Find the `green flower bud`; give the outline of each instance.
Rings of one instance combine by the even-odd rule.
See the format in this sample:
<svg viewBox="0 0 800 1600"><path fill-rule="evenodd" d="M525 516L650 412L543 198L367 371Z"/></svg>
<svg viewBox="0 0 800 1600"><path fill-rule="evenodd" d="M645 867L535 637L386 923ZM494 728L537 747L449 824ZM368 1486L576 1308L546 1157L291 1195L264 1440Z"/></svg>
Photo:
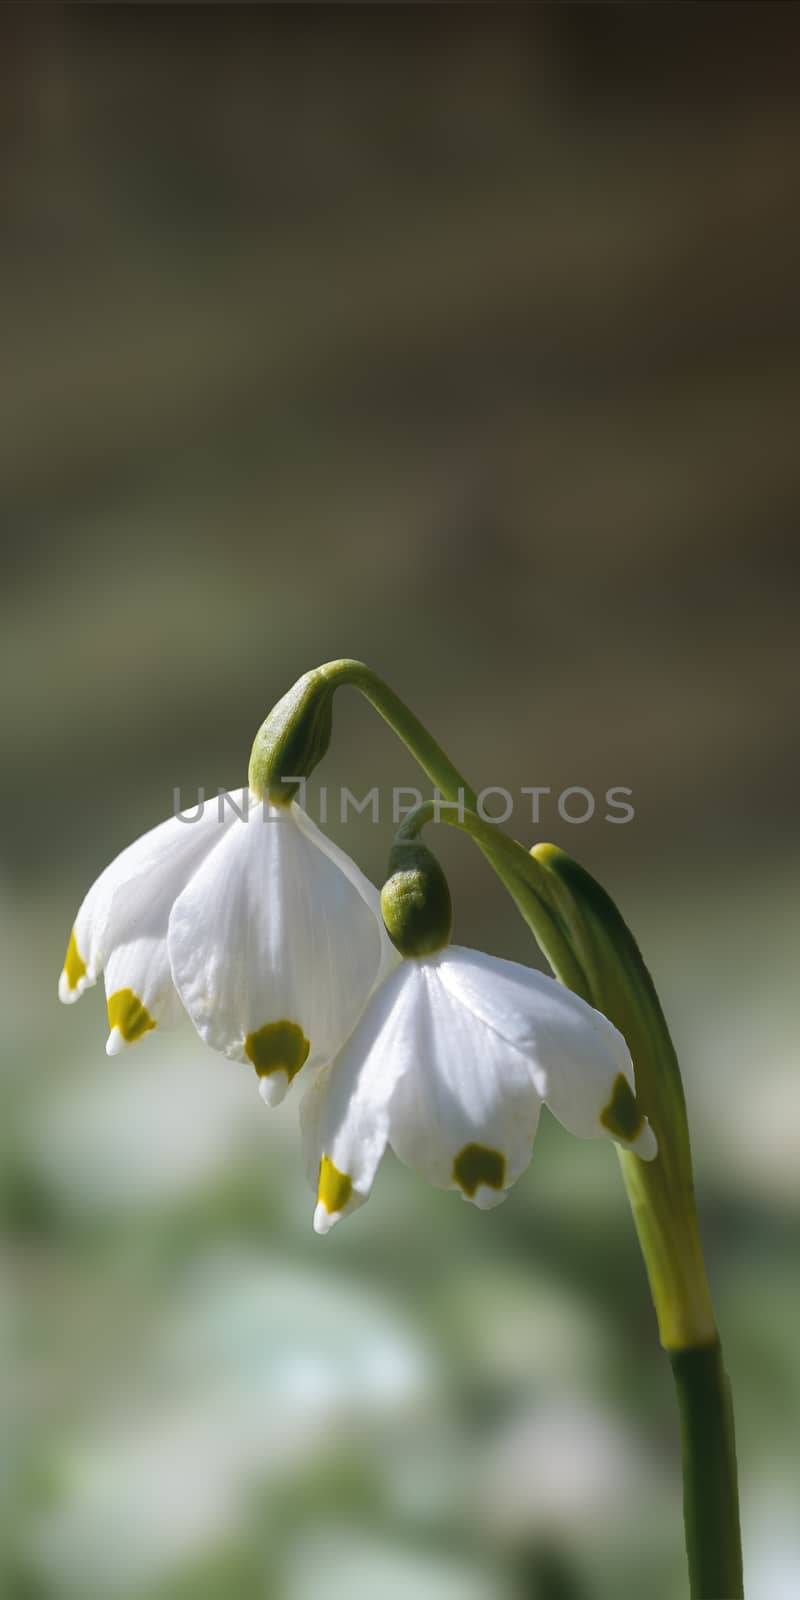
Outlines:
<svg viewBox="0 0 800 1600"><path fill-rule="evenodd" d="M387 933L395 946L405 958L430 955L447 946L452 932L452 903L447 879L436 857L419 839L400 839L395 842L389 857L389 876L381 892L381 909Z"/></svg>
<svg viewBox="0 0 800 1600"><path fill-rule="evenodd" d="M253 744L249 767L249 785L258 798L265 798L274 806L288 806L297 794L301 780L309 777L328 749L332 730L332 704L334 687L318 669L303 675L272 709L259 730Z"/></svg>

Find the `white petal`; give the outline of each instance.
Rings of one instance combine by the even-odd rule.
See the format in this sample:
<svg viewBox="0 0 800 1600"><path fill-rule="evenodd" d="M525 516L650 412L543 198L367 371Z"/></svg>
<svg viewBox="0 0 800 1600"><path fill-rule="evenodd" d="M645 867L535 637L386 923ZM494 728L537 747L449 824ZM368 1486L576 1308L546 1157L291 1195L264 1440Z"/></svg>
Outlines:
<svg viewBox="0 0 800 1600"><path fill-rule="evenodd" d="M168 945L174 981L184 1005L204 1041L233 1058L253 1061L260 1076L276 1077L268 1092L274 1100L280 1097L281 1079L275 1068L286 1065L290 1079L308 1056L312 1065L330 1059L357 1021L381 968L385 935L374 905L354 881L358 868L345 872L296 819L296 811L258 806L247 824L232 829L178 897L169 920Z"/></svg>
<svg viewBox="0 0 800 1600"><path fill-rule="evenodd" d="M163 1029L179 1021L184 1014L172 977L167 947L167 931L173 903L199 866L219 844L226 830L242 822L227 806L221 817L215 801L196 823L180 824L184 832L174 837L171 849L115 889L103 939L106 948L105 981L111 1029L106 1048L110 1056L142 1037L156 1025ZM235 797L240 810L248 804L247 790Z"/></svg>
<svg viewBox="0 0 800 1600"><path fill-rule="evenodd" d="M633 1064L623 1035L600 1013L551 978L526 967L463 948L452 947L434 959L442 983L453 996L530 1060L540 1095L564 1126L579 1137L610 1137L632 1149L644 1159L650 1159L658 1152L654 1133L645 1120L637 1127L634 1115L630 1123L631 1137L625 1138L620 1131L635 1090ZM621 1122L614 1114L614 1107L620 1112Z"/></svg>
<svg viewBox="0 0 800 1600"><path fill-rule="evenodd" d="M390 1106L390 1143L400 1158L437 1187L457 1188L482 1209L498 1203L529 1162L541 1104L528 1059L470 1009L443 983L437 959L413 963L414 1005L403 1046L409 1057L409 1069L399 1079Z"/></svg>
<svg viewBox="0 0 800 1600"><path fill-rule="evenodd" d="M341 870L372 912L378 924L381 947L381 957L372 988L377 989L392 970L397 967L402 959L386 933L380 905L380 891L362 871L354 860L320 829L297 803L293 801L291 809L293 818L301 833Z"/></svg>
<svg viewBox="0 0 800 1600"><path fill-rule="evenodd" d="M364 1014L342 1051L322 1072L303 1097L300 1110L307 1177L319 1198L313 1222L316 1232L327 1232L341 1216L355 1209L367 1199L387 1143L389 1124L389 1103L399 1077L410 1068L414 1049L413 1011L415 1000L414 967L406 962L374 994Z"/></svg>
<svg viewBox="0 0 800 1600"><path fill-rule="evenodd" d="M105 967L105 983L111 1032L106 1047L108 1055L115 1055L126 1046L136 1042L157 1025L162 1029L179 1021L184 1012L173 983L166 947L166 924L169 914L168 907L162 930L134 937L112 950Z"/></svg>
<svg viewBox="0 0 800 1600"><path fill-rule="evenodd" d="M184 861L183 875L175 893L184 885L199 853L204 854L221 836L223 828L219 821L217 803L207 802L198 820L187 822L173 816L150 830L123 850L104 870L89 890L78 911L59 983L59 998L66 1003L73 1003L88 988L94 985L102 972L110 949L109 922L115 893L124 884L156 874L168 862L171 869Z"/></svg>

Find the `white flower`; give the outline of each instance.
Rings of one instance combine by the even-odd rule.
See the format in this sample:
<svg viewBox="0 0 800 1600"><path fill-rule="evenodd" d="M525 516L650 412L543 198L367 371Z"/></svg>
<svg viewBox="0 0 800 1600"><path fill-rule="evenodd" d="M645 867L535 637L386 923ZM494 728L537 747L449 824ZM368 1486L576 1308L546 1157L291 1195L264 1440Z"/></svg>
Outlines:
<svg viewBox="0 0 800 1600"><path fill-rule="evenodd" d="M308 1173L318 1197L313 1226L322 1233L367 1199L387 1143L407 1165L437 1187L456 1189L482 1209L497 1205L528 1164L543 1101L570 1131L582 1137L611 1137L648 1160L658 1152L654 1133L635 1105L633 1066L623 1037L602 1015L552 979L520 965L462 948L449 947L430 957L405 960L377 991L343 1050L306 1093L301 1106Z"/></svg>
<svg viewBox="0 0 800 1600"><path fill-rule="evenodd" d="M278 809L262 803L246 790L233 797L239 812L209 804L194 823L172 817L124 850L99 877L79 908L59 984L60 999L71 1004L105 972L110 1030L106 1051L112 1055L156 1027L168 1027L187 1012L201 1037L216 1050L255 1066L263 1099L276 1104L301 1066L326 1063L351 1032L373 988L396 959L383 929L377 892L352 861L317 829L297 804Z"/></svg>

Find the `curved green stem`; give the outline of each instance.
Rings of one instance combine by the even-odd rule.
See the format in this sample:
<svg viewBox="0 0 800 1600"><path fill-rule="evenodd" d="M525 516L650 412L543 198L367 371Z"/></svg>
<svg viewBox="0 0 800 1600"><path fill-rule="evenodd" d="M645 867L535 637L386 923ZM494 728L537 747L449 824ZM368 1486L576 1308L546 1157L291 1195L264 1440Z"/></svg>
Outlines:
<svg viewBox="0 0 800 1600"><path fill-rule="evenodd" d="M444 802L457 809L449 810L435 802L427 802L412 815L420 817L418 828L432 817L461 827L475 838L485 856L508 889L535 938L539 942L560 981L588 999L587 986L546 886L545 874L524 848L499 830L496 825L483 820L476 814L477 794L422 723L393 689L364 663L349 657L323 664L300 679L306 703L330 698L335 690L346 685L357 689L395 732L435 786ZM264 726L273 742L272 712ZM268 787L267 779L253 785L261 789ZM258 750L260 734L253 749ZM269 750L274 763L274 747Z"/></svg>
<svg viewBox="0 0 800 1600"><path fill-rule="evenodd" d="M443 749L402 699L376 674L361 661L344 658L324 665L315 670L332 690L345 684L357 688L399 737L446 800L456 803L461 799L468 808L475 809L476 795L464 777L449 759Z"/></svg>

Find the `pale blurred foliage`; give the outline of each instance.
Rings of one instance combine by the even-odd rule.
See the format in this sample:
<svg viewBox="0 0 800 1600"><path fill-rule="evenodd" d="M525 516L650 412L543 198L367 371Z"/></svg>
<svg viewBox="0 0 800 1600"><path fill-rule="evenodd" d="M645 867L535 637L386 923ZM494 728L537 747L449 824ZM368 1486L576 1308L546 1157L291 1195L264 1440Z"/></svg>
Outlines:
<svg viewBox="0 0 800 1600"><path fill-rule="evenodd" d="M270 703L309 664L342 653L364 656L406 695L477 782L633 787L636 822L567 827L550 802L540 831L578 854L620 900L654 969L685 1068L705 1241L736 1399L750 1600L791 1600L800 1590L796 1516L800 1110L796 1013L797 400L797 16L792 7L318 8L4 7L0 440L3 512L2 1153L2 1593L12 1600L287 1600L458 1599L676 1600L685 1593L674 1406L612 1150L573 1142L546 1118L531 1169L500 1211L484 1217L387 1162L370 1205L323 1243L312 1235L293 1104L267 1114L246 1072L209 1054L187 1028L107 1063L100 994L61 1012L55 981L77 899L113 852L172 809L172 791L241 783L252 735ZM442 838L462 941L533 961L524 928L463 840ZM343 696L323 781L365 787L418 781L413 765L364 706ZM333 829L377 879L392 831L387 821Z"/></svg>

